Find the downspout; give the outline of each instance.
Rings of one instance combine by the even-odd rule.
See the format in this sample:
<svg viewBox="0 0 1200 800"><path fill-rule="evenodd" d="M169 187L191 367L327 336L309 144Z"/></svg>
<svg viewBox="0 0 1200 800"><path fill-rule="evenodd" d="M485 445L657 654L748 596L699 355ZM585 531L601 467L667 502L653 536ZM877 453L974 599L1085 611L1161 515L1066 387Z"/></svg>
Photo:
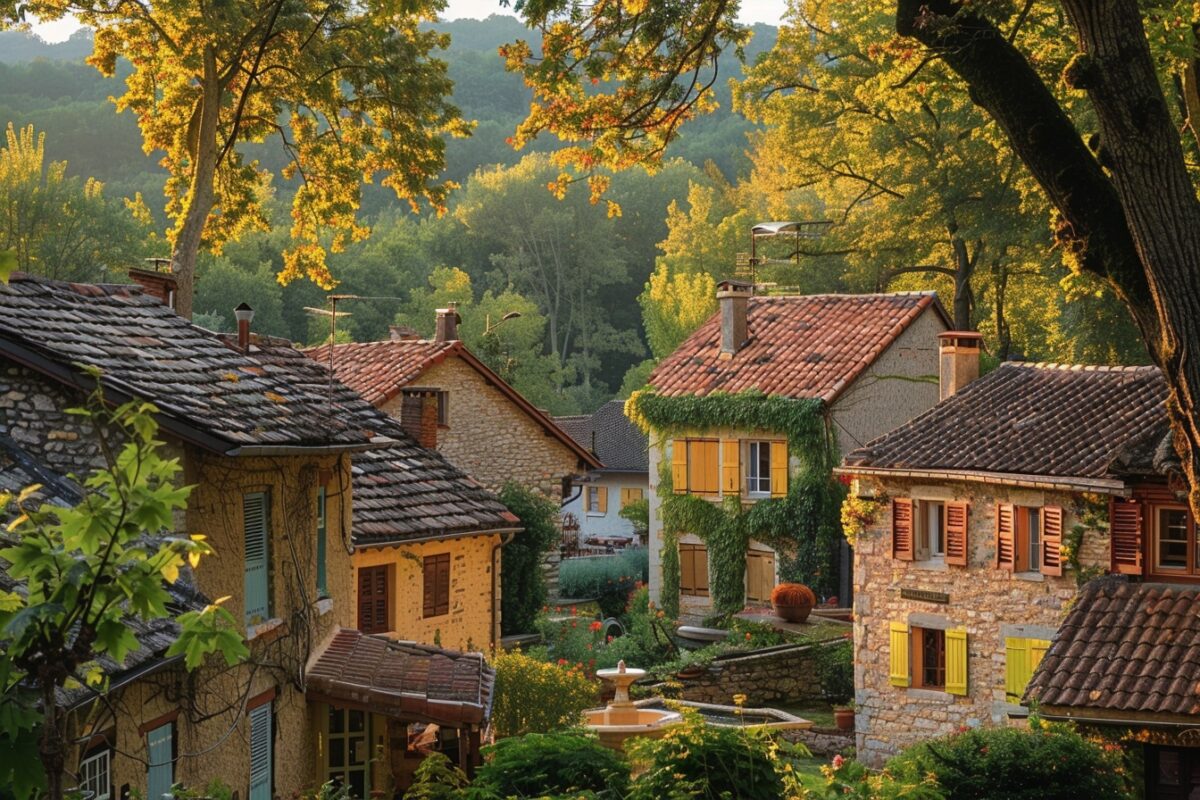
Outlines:
<svg viewBox="0 0 1200 800"><path fill-rule="evenodd" d="M493 546L491 555L492 575L491 624L490 626L491 648L494 655L499 644L497 626L497 616L498 610L497 596L499 591L500 569L497 557L501 548L510 543L518 532L514 530L501 535L500 541Z"/></svg>

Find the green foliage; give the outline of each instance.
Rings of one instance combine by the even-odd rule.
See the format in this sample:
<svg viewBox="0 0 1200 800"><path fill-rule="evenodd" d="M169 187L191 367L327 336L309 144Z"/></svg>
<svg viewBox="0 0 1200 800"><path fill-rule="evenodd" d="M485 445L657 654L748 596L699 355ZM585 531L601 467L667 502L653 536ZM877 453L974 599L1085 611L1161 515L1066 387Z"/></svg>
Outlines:
<svg viewBox="0 0 1200 800"><path fill-rule="evenodd" d="M465 773L459 768L445 755L439 752L432 752L425 756L415 771L413 783L403 796L409 800L456 800L462 797L462 790L469 786L469 781Z"/></svg>
<svg viewBox="0 0 1200 800"><path fill-rule="evenodd" d="M629 502L618 512L621 518L631 522L637 535L643 535L649 530L649 499L644 497L640 499Z"/></svg>
<svg viewBox="0 0 1200 800"><path fill-rule="evenodd" d="M824 779L818 786L809 786L809 794L805 796L814 800L947 800L952 797L943 793L933 775L915 775L904 778L895 777L890 770L871 771L855 760L835 756L833 764L820 768Z"/></svg>
<svg viewBox="0 0 1200 800"><path fill-rule="evenodd" d="M623 800L627 795L629 783L629 767L617 753L601 745L595 737L578 733L550 733L503 739L485 749L485 763L480 767L474 786L498 797L539 797L545 795L562 795L574 798L584 793L599 800Z"/></svg>
<svg viewBox="0 0 1200 800"><path fill-rule="evenodd" d="M545 603L547 591L541 567L545 554L558 543L559 534L556 524L558 510L554 503L533 491L510 481L500 492L500 500L519 518L522 529L502 551L502 628L505 635L529 632L532 628L538 611Z"/></svg>
<svg viewBox="0 0 1200 800"><path fill-rule="evenodd" d="M548 613L539 618L537 627L547 645L529 650L531 655L564 666L573 665L592 675L596 670L615 667L621 659L630 665L649 668L671 657L675 650L664 614L650 606L648 589L643 586L634 591L628 605L628 611L622 619L626 635L607 638L599 620L577 616L573 607L568 619L552 619Z"/></svg>
<svg viewBox="0 0 1200 800"><path fill-rule="evenodd" d="M648 582L649 569L648 552L645 548L629 548L615 555L577 558L565 560L560 564L559 581L560 594L564 597L597 599L603 617L615 617L624 614L631 594L635 589Z"/></svg>
<svg viewBox="0 0 1200 800"><path fill-rule="evenodd" d="M1028 729L1008 728L989 728L967 731L916 745L888 762L888 770L900 779L915 780L927 774L933 774L948 798L987 797L996 800L1092 798L1100 800L1128 797L1127 774L1120 757L1120 748L1114 745L1106 746L1085 739L1070 726L1044 723L1034 719Z"/></svg>
<svg viewBox="0 0 1200 800"><path fill-rule="evenodd" d="M706 272L688 273L672 273L666 263L660 263L651 276L644 292L639 298L642 307L644 324L649 345L654 358L661 359L671 354L696 328L717 310L716 281Z"/></svg>
<svg viewBox="0 0 1200 800"><path fill-rule="evenodd" d="M636 739L626 744L630 760L642 770L634 780L628 800L658 800L662 798L704 798L708 800L773 800L798 793L800 789L791 764L792 759L809 754L803 747L776 740L770 733L761 729L707 726L694 711L684 710L684 723L670 728L661 739Z"/></svg>
<svg viewBox="0 0 1200 800"><path fill-rule="evenodd" d="M816 649L816 668L822 693L826 701L835 706L845 705L853 698L855 689L854 680L853 645L849 640L832 645L821 646Z"/></svg>
<svg viewBox="0 0 1200 800"><path fill-rule="evenodd" d="M579 725L583 711L596 705L598 696L597 686L578 667L546 663L517 651L496 653L492 663L496 671L495 697L493 705L492 724L499 738L566 729Z"/></svg>

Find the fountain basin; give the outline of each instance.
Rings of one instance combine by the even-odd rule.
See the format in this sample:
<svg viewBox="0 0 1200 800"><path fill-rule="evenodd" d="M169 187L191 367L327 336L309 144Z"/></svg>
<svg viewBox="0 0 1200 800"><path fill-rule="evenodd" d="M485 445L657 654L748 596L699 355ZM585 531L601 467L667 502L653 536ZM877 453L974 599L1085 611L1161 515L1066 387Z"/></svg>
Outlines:
<svg viewBox="0 0 1200 800"><path fill-rule="evenodd" d="M584 712L585 726L596 733L601 744L613 750L622 751L626 740L635 737L656 739L662 737L671 725L679 723L682 719L682 714L662 707L648 709L636 703L632 708L598 708Z"/></svg>
<svg viewBox="0 0 1200 800"><path fill-rule="evenodd" d="M813 722L796 716L782 710L768 707L752 708L704 703L693 701L681 700L672 702L672 704L696 710L708 725L719 727L743 727L764 728L772 730L805 730L813 727ZM639 710L667 709L665 701L660 698L650 698L636 703Z"/></svg>

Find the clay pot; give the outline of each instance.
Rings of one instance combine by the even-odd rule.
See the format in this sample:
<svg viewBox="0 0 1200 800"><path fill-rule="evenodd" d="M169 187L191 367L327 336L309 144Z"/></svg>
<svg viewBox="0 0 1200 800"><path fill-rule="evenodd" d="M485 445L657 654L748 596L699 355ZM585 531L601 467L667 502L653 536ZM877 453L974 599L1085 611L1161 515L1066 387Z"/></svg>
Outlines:
<svg viewBox="0 0 1200 800"><path fill-rule="evenodd" d="M681 680L691 680L699 678L706 673L707 669L703 666L693 665L682 668L676 673L676 677Z"/></svg>
<svg viewBox="0 0 1200 800"><path fill-rule="evenodd" d="M855 722L855 712L854 708L848 707L835 707L833 712L835 724L838 730L849 732L854 730Z"/></svg>
<svg viewBox="0 0 1200 800"><path fill-rule="evenodd" d="M785 605L775 604L774 609L775 615L787 622L796 623L804 623L809 616L812 610L812 605Z"/></svg>

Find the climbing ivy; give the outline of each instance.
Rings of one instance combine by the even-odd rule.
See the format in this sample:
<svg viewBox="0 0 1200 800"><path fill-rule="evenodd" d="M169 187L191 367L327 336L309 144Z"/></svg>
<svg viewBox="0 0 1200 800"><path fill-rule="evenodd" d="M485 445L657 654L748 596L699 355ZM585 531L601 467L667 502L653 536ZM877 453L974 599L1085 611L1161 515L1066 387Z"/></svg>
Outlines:
<svg viewBox="0 0 1200 800"><path fill-rule="evenodd" d="M752 538L774 548L780 557L780 573L783 580L807 583L820 595L836 591L835 558L840 534L840 509L846 488L831 476L837 460L836 440L823 403L818 400L797 400L750 390L736 394L716 392L705 396L666 397L649 389L634 393L626 403L625 414L645 432L660 435L659 446L665 439L698 430L721 428L768 431L786 437L790 456L798 456L802 468L790 477L787 497L760 500L747 507L737 498L727 498L719 505L694 495L674 494L670 465L662 463L658 491L662 504L663 530L663 605L668 614L678 603L679 565L676 544L679 533L690 532L706 542L709 561L709 589L715 611L728 614L742 609L745 593L744 580L747 545Z"/></svg>

